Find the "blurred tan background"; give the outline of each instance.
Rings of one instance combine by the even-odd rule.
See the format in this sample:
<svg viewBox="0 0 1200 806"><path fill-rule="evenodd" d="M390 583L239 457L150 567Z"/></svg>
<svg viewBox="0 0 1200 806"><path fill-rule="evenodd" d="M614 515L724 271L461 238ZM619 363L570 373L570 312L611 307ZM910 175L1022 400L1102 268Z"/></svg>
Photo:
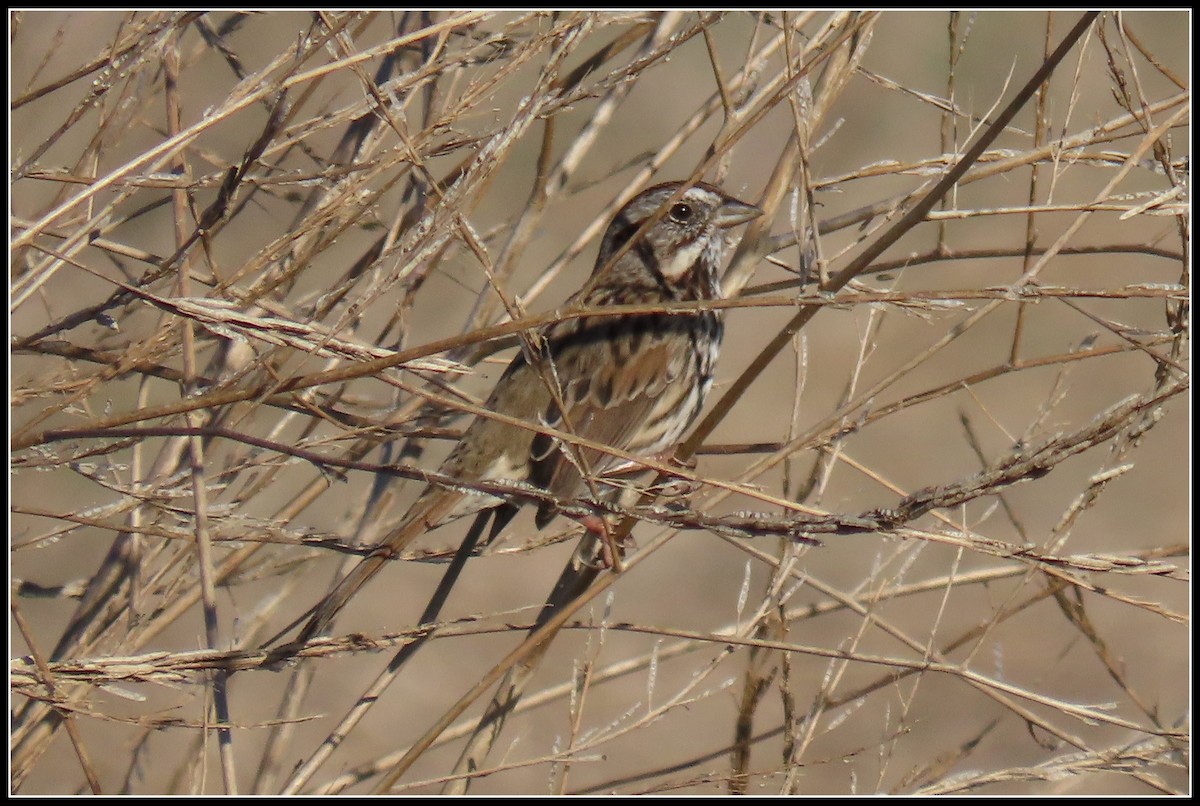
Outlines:
<svg viewBox="0 0 1200 806"><path fill-rule="evenodd" d="M727 538L684 531L618 581L583 617L613 627L560 634L533 683L534 692L568 683L581 668L637 661L629 672L512 717L488 760L503 769L473 782L474 794L601 792L727 793L748 668L767 682L753 716L747 791L754 794L970 791L985 794L1141 794L1188 791L1190 730L1189 395L1175 394L1137 444L1114 456L1110 439L1060 463L1048 474L940 514L974 536L1072 558L1053 570L1085 584L1006 613L1051 583L1039 565L908 534L826 535L823 547L800 549L790 577L769 593L772 566ZM1190 115L1085 220L1066 247L1108 246L1108 253L1055 256L1037 278L1043 286L1116 290L1109 299L1009 301L855 408L844 425L863 424L832 444L816 438L764 475L744 475L766 453L715 454L716 446L782 442L839 425L830 414L959 328L986 299L942 307L850 305L823 309L719 423L697 465L702 476L744 482L790 500L820 462L806 505L846 516L896 504L906 493L963 479L1028 443L1075 431L1128 396L1152 394L1158 355L1170 355L1169 300L1121 295L1129 285L1186 283L1187 195L1123 216L1173 187L1159 159L1186 173ZM182 126L195 124L247 87L194 20L108 12L23 12L9 17L13 237L83 188L167 139L162 53L177 48ZM890 12L859 24L861 59L814 132L807 170L821 222L916 191L943 169L923 162L966 149L976 125L1026 81L1079 14L1019 12L959 15L952 71L948 12ZM717 90L713 59L727 82L784 27L795 26L788 43L765 59L756 87L785 72L785 53L819 37L835 14L737 13L721 15L642 72L543 217L504 286L535 314L551 309L582 284L595 257L595 239L535 296L528 290ZM11 577L65 590L46 596L22 589L15 601L43 657L54 648L103 559L166 439L70 461L97 440L48 443L14 452ZM493 12L439 40L435 58L475 57L389 100L422 151L421 175L445 179L515 115L554 47L537 43L572 17ZM192 255L194 272L229 278L243 291L269 273L306 194L340 181L323 171L352 117L363 113L379 56L289 88L290 116L252 170L262 189ZM208 677L85 686L72 720L105 792L222 792L215 734L196 727L211 719ZM1048 82L1041 142L1085 133L1123 115L1107 50L1140 105L1186 93L1169 76L1190 77L1188 12L1128 12L1104 17ZM928 261L861 278L866 288L913 293L1000 287L1022 276L1029 215L984 212L1030 204L1031 168L1024 165L958 188L944 207L969 213L918 226L883 255L884 262L946 250L1011 250L993 258ZM306 787L309 792L407 746L520 641L519 629L430 641ZM348 293L362 307L351 331L345 302L323 320L346 337L394 348L389 321L403 298L404 347L462 334L479 299L493 299L479 261L457 240L426 266L427 280L411 289L399 258L379 260ZM181 399L179 384L27 347L11 354L12 431L88 426L108 415ZM397 132L385 125L356 164L365 179L343 203L358 212L269 299L300 322L414 202ZM284 542L265 547L217 590L222 648L252 648L315 602L341 562L335 553ZM135 617L61 660L195 650L207 646L200 608L193 603L145 641L129 641L195 582L190 480L177 478L141 522L180 531L171 555L140 581ZM443 615L500 626L531 621L571 551L572 540L537 547L531 516L523 513L499 545L470 562ZM216 13L203 16L249 77L336 18L345 32L302 64L262 75L293 75L449 17ZM115 281L132 282L148 264L86 245L51 271L49 250L12 250L14 341L108 297ZM226 535L260 533L300 491L323 477L311 464L217 440L206 454L212 516ZM148 173L145 164L49 223L34 242L54 250L78 227L100 227L108 240L166 257L177 247L169 165ZM1096 198L1145 134L1136 124L1039 163L1036 196L1035 243L1049 247ZM275 785L313 751L393 654L354 651L305 662L315 675L272 774ZM467 220L496 260L528 200L545 131L540 120L526 130L466 206ZM119 329L92 320L46 339L180 367L179 320L136 300L109 311ZM346 609L334 632L378 635L412 626L445 565L408 561L388 569ZM238 672L229 681L240 791L253 788L292 668ZM183 149L196 211L214 202L219 178L249 150L267 122L267 95L202 132ZM734 196L759 201L804 104L792 93L734 143L716 178ZM351 539L368 504L372 475L325 473L326 488L279 530ZM335 455L349 443L337 424L246 403L228 427ZM714 402L795 312L789 307L731 310ZM88 792L75 745L62 729L27 757L21 794ZM560 159L643 40L581 82L599 88L556 112L551 158ZM1106 354L1004 372L874 420L871 412L994 367L1108 346ZM690 176L722 129L720 106L653 174L653 182ZM563 73L644 17L600 13L574 31ZM880 215L821 236L819 250L836 273L890 220ZM403 793L436 793L462 747L459 740L427 752L401 781ZM346 384L338 406L379 423L395 401L388 385L366 377ZM795 650L727 648L717 633L743 627L759 608L793 617L757 637L790 643ZM992 147L1000 157L1033 151L1037 103L1031 100ZM750 286L775 294L799 294L794 273L763 260ZM927 661L900 633L961 671L924 671L893 682L890 660ZM1097 474L1127 464L1064 533L1055 531ZM271 359L284 377L321 371L326 361L283 348ZM512 352L483 361L459 386L484 396ZM446 109L477 89L481 99L445 127L429 130L428 108ZM468 524L459 522L427 535L422 549L453 550ZM772 235L804 230L791 195L773 220ZM763 506L742 496L706 508L704 490L691 503L716 515ZM107 64L34 99L25 96L96 59ZM112 55L137 26L163 43ZM1079 564L1083 557L1131 558L1128 572ZM774 558L791 552L772 536L743 543ZM213 333L199 329L201 371L216 350ZM432 440L419 464L434 469L448 445ZM396 481L392 519L418 486ZM412 49L399 60L401 77L431 56ZM472 46L503 30L511 39L482 53ZM914 526L951 535L951 526L925 515ZM20 629L13 629L12 657L33 651ZM191 296L237 296L193 281ZM852 653L849 662L807 653L808 647ZM152 286L163 297L181 293L170 276ZM1078 717L1072 705L1108 714L1110 723ZM792 245L773 256L795 268L801 253ZM642 523L633 534L644 545L660 528ZM682 13L671 31L691 30L698 15ZM248 544L232 539L215 547L220 558ZM13 709L28 708L28 690L14 690ZM1029 721L1031 713L1057 727L1058 737ZM841 598L861 601L861 613L833 605ZM564 766L570 738L585 748ZM335 781L354 793L374 782ZM959 109L948 125L939 98ZM1181 107L1153 113L1152 127ZM558 518L550 534L577 528Z"/></svg>

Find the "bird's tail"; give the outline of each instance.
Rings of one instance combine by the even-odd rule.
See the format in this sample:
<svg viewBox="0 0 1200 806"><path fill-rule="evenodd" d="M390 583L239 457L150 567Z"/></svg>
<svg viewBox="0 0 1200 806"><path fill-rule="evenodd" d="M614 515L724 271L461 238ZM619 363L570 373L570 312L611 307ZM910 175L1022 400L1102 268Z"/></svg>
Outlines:
<svg viewBox="0 0 1200 806"><path fill-rule="evenodd" d="M430 528L430 524L438 524L457 501L458 495L442 490L421 496L399 526L392 530L369 556L365 557L310 611L311 615L295 641L304 642L327 631L336 616L357 592L390 561L396 558L414 540Z"/></svg>

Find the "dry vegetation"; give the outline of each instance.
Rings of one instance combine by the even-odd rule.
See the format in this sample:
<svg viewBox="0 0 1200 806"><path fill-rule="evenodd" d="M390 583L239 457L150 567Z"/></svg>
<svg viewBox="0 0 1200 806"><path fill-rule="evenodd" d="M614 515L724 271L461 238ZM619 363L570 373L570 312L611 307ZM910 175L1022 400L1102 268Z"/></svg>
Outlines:
<svg viewBox="0 0 1200 806"><path fill-rule="evenodd" d="M138 12L11 13L11 789L23 793L440 793L1180 793L1189 787L1188 306L1190 287L1188 13L454 12ZM573 565L580 528L564 517L539 534L527 513L466 563L451 562L467 523L434 531L357 596L328 637L301 646L278 637L398 517L516 348L517 333L573 313L554 309L587 276L600 232L615 209L650 182L703 176L769 212L745 230L726 276L728 335L709 409L678 453L698 461L667 494L651 493L622 521L637 542L620 574Z"/></svg>

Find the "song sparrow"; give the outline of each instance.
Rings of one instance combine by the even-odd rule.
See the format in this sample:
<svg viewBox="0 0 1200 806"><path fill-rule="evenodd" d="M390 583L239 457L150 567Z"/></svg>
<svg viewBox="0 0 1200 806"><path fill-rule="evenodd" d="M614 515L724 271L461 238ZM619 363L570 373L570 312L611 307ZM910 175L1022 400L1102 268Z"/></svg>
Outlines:
<svg viewBox="0 0 1200 806"><path fill-rule="evenodd" d="M513 358L487 402L486 409L541 424L637 455L649 457L675 444L698 414L710 387L724 327L717 310L689 313L660 313L571 318L555 324L544 331L542 357L531 364L525 351ZM723 230L756 218L762 211L707 184L665 183L644 190L617 213L604 234L591 280L567 303L589 307L712 299L720 296L719 271L725 243ZM531 482L560 498L570 498L589 491L585 471L593 489L604 486L600 478L621 462L598 450L577 450L536 431L481 417L473 421L439 471L464 481L495 480ZM361 561L316 608L298 638L303 641L323 631L352 595L401 550L422 533L449 520L503 504L497 497L430 485L415 502L401 523L382 540L376 552ZM539 529L555 516L554 507L542 504L535 519Z"/></svg>

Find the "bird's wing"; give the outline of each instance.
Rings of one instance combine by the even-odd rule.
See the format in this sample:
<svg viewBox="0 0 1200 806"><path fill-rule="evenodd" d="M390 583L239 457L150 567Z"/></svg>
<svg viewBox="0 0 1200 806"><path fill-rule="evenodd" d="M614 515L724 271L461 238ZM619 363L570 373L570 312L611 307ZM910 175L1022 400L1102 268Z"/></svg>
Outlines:
<svg viewBox="0 0 1200 806"><path fill-rule="evenodd" d="M667 421L693 384L685 375L695 372L689 333L692 326L686 317L658 318L655 327L648 326L649 317L623 317L586 320L551 346L555 374L561 387L563 408L551 401L544 415L547 425L639 456L663 449L663 439L672 429ZM559 497L573 497L588 488L582 483L584 467L593 478L621 463L621 459L594 449L575 449L545 435L537 435L531 445L531 481ZM554 510L543 507L538 516L539 526L552 519Z"/></svg>

